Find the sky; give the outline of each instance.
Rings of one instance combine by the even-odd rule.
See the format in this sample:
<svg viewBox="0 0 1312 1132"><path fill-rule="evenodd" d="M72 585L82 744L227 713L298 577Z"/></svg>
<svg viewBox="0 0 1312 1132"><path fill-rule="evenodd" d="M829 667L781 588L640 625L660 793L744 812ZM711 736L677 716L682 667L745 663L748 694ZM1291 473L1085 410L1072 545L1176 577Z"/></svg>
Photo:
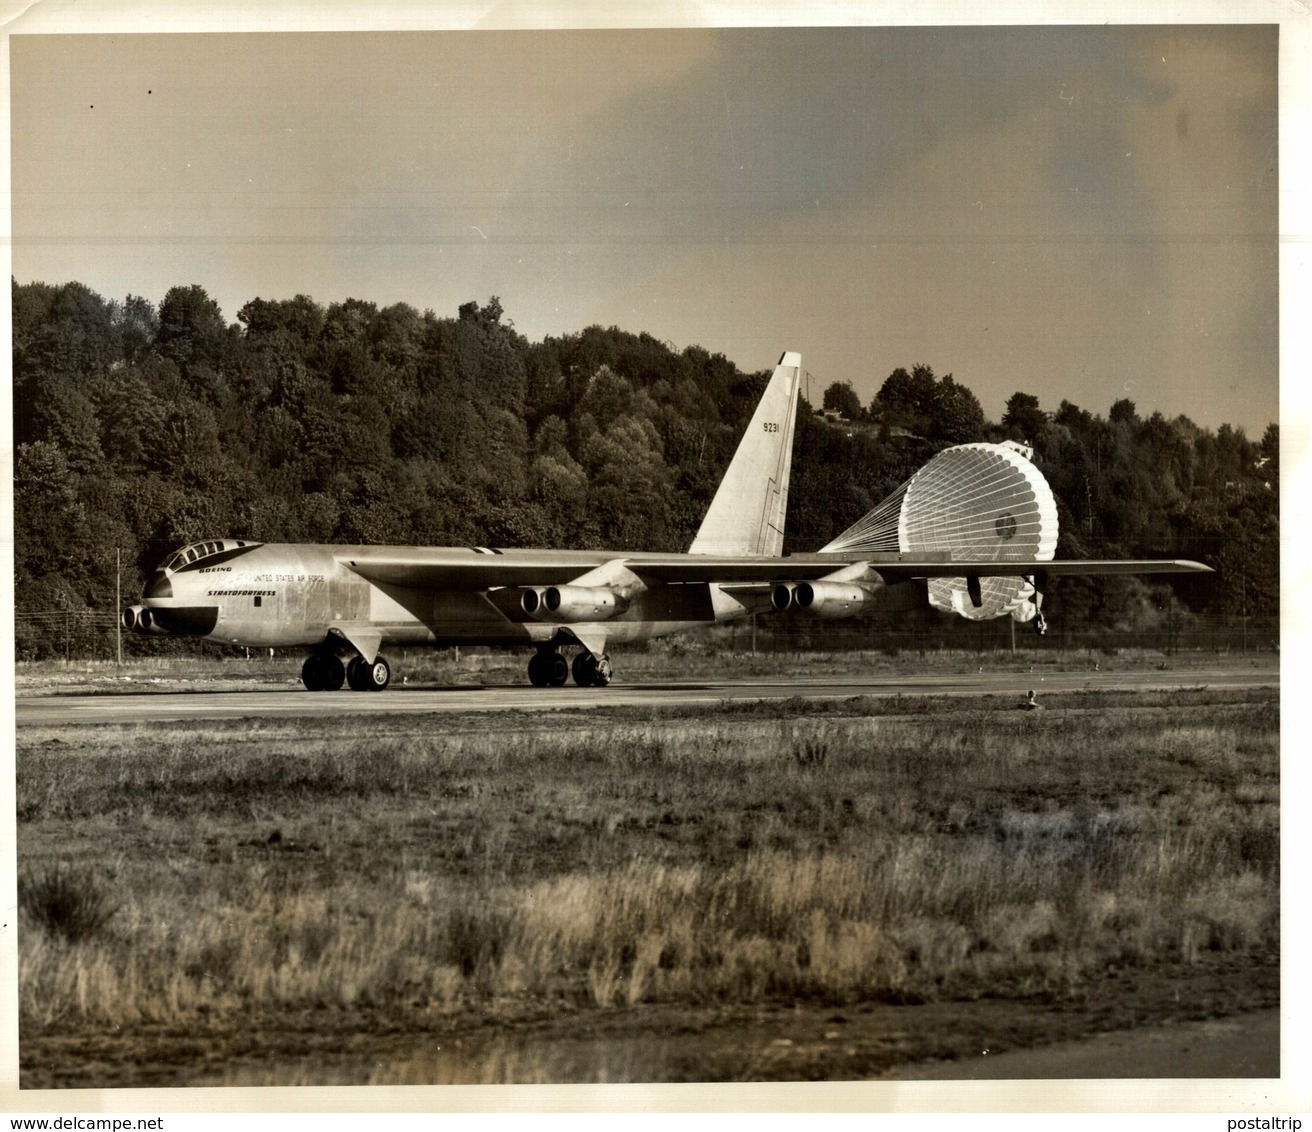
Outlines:
<svg viewBox="0 0 1312 1132"><path fill-rule="evenodd" d="M893 368L924 363L970 387L995 421L1014 391L1034 393L1049 412L1066 400L1103 416L1117 399L1214 428L1228 422L1257 439L1279 413L1279 258L1277 25L828 27L328 33L15 35L10 39L13 273L18 282L79 280L110 299L139 293L157 303L171 286L200 283L233 322L245 301L308 294L324 305L351 297L454 315L459 304L496 295L519 331L534 340L602 324L723 353L745 371L769 368L784 350L801 351L814 403L832 381L850 381L866 404Z"/></svg>

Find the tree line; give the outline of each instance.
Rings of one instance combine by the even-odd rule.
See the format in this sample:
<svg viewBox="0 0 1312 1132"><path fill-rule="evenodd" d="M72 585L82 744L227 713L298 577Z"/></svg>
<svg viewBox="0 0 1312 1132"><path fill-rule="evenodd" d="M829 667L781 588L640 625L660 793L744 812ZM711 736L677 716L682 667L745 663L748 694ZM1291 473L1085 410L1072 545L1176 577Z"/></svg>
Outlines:
<svg viewBox="0 0 1312 1132"><path fill-rule="evenodd" d="M13 283L15 597L17 612L114 610L116 552L122 552L125 602L170 550L199 538L398 544L687 549L769 373L743 374L722 355L600 325L533 343L516 331L497 298L461 305L454 317L354 299L323 306L306 296L246 302L231 325L200 285L172 287L157 306L141 296L107 301L83 284ZM890 373L867 408L831 385L822 417L804 403L797 422L785 549L814 550L893 491L936 451L953 443L1014 438L1030 444L1059 501L1062 555L1192 556L1222 570L1225 583L1063 582L1063 601L1081 616L1134 619L1172 602L1182 611L1273 617L1278 610L1278 426L1255 442L1228 425L1213 431L1118 401L1105 418L1065 401L1052 412L1018 391L994 424L965 385L920 364ZM39 656L55 649L40 630L19 625L18 656Z"/></svg>

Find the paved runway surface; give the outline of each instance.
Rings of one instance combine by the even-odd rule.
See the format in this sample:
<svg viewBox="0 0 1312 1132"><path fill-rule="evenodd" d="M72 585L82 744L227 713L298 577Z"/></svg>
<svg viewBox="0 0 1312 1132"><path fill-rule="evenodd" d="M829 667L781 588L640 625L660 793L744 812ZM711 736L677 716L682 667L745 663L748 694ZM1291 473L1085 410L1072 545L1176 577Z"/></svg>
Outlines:
<svg viewBox="0 0 1312 1132"><path fill-rule="evenodd" d="M623 684L603 688L451 685L395 685L383 693L310 693L298 688L140 692L115 689L101 693L19 696L15 704L18 726L201 719L294 717L309 714L411 714L520 710L539 711L625 705L657 707L799 697L816 700L840 699L858 696L991 695L1023 697L1028 689L1036 689L1041 704L1045 692L1264 687L1279 686L1279 669L1238 667L1115 672L1018 672L906 675L882 674L863 677L756 678Z"/></svg>

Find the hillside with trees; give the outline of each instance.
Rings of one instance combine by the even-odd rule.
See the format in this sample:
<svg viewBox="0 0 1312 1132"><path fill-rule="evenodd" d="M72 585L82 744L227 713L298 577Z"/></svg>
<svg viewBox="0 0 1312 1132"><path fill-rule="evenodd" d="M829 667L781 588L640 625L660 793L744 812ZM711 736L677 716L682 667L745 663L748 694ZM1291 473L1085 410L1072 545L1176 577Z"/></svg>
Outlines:
<svg viewBox="0 0 1312 1132"><path fill-rule="evenodd" d="M107 301L81 284L13 283L15 590L18 656L104 652L104 623L82 613L115 614L116 555L123 563L123 601L137 595L148 572L174 548L202 537L236 537L254 540L686 550L768 375L740 373L726 358L691 345L679 351L649 335L596 326L533 343L517 332L496 298L463 304L453 317L354 299L322 306L308 297L247 301L231 326L200 285L173 287L157 305L139 296ZM1193 557L1221 570L1222 582L1071 581L1061 584L1067 616L1131 622L1167 605L1185 616L1277 616L1279 448L1275 423L1256 442L1226 424L1214 431L1119 400L1104 417L1065 401L1054 409L1018 390L998 423L989 422L967 385L918 365L893 371L864 409L846 381L825 393L824 405L854 427L838 427L803 404L797 424L786 550L819 547L895 489L936 451L954 443L1012 438L1029 442L1060 503L1062 556Z"/></svg>

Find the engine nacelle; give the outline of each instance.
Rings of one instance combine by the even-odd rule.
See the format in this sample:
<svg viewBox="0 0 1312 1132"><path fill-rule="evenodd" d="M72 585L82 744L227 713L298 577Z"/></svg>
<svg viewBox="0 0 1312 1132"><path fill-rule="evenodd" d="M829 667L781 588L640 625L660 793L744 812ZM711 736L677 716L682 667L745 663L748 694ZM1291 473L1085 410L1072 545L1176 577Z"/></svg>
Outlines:
<svg viewBox="0 0 1312 1132"><path fill-rule="evenodd" d="M875 600L875 590L853 583L820 580L813 582L799 582L793 588L793 603L799 609L813 616L828 619L836 619L855 616L869 608Z"/></svg>
<svg viewBox="0 0 1312 1132"><path fill-rule="evenodd" d="M168 631L157 624L150 608L140 605L136 605L123 608L122 619L124 628L139 635L168 635Z"/></svg>
<svg viewBox="0 0 1312 1132"><path fill-rule="evenodd" d="M565 623L574 623L607 620L628 610L629 601L608 587L566 585L524 589L521 596L521 606L525 613L541 621Z"/></svg>

